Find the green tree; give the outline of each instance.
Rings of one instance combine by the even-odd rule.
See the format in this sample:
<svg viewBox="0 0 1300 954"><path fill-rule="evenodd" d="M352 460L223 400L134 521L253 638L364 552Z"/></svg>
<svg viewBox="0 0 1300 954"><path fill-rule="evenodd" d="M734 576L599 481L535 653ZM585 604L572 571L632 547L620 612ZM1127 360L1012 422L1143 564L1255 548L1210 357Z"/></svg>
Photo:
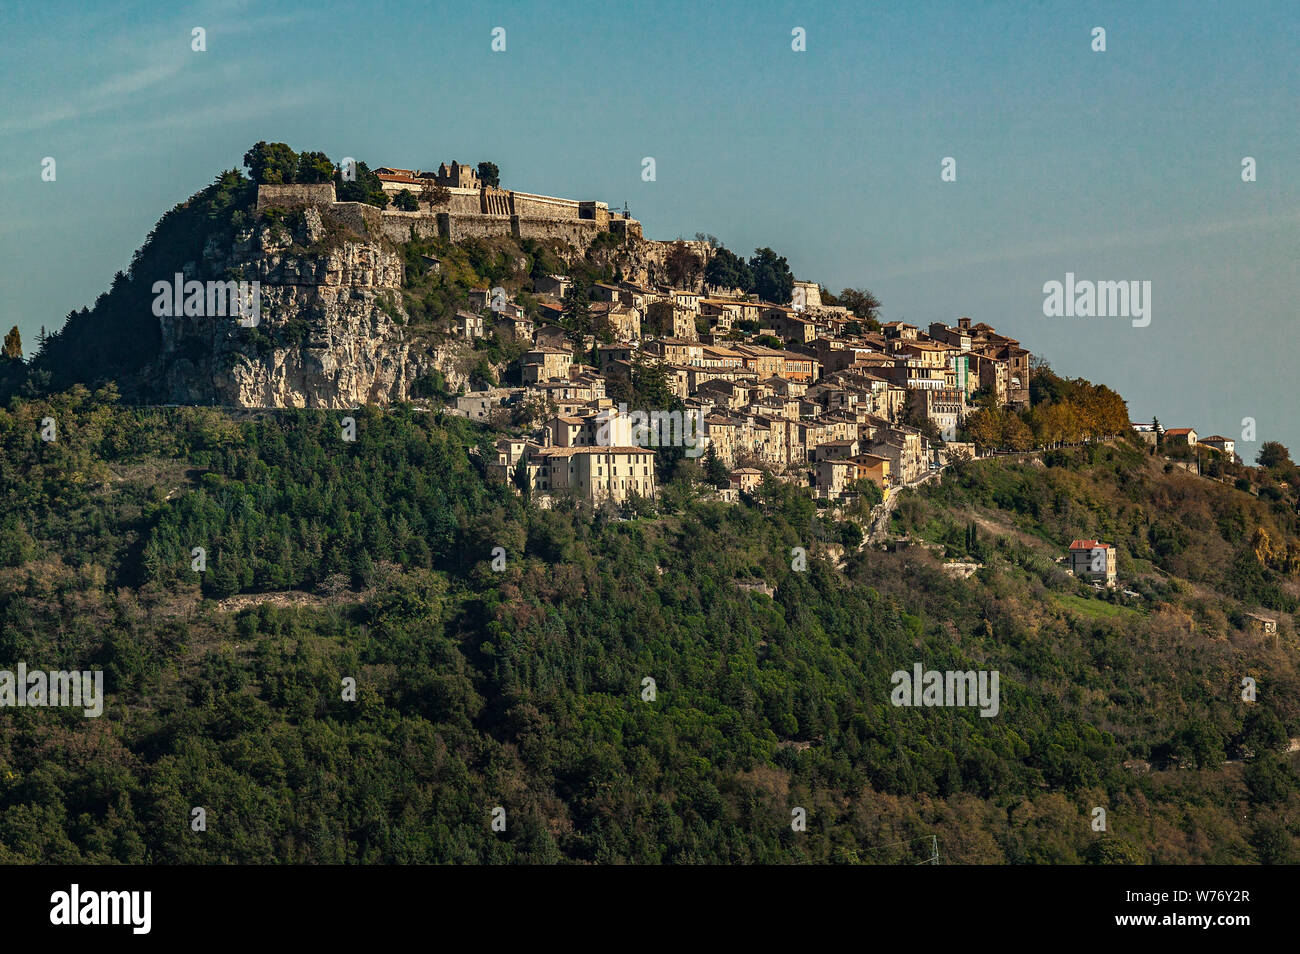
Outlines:
<svg viewBox="0 0 1300 954"><path fill-rule="evenodd" d="M449 203L451 196L450 189L431 178L426 178L421 187L420 200L426 203L431 209Z"/></svg>
<svg viewBox="0 0 1300 954"><path fill-rule="evenodd" d="M868 478L861 478L850 483L846 489L851 492L858 493L861 497L862 502L869 508L874 507L883 501L883 493L881 489L875 482Z"/></svg>
<svg viewBox="0 0 1300 954"><path fill-rule="evenodd" d="M1092 842L1085 851L1085 858L1088 864L1099 865L1133 865L1142 863L1142 856L1135 846L1123 839L1112 837L1103 837Z"/></svg>
<svg viewBox="0 0 1300 954"><path fill-rule="evenodd" d="M521 455L520 459L515 468L513 475L513 483L527 499L530 495L530 487L528 470L526 456Z"/></svg>
<svg viewBox="0 0 1300 954"><path fill-rule="evenodd" d="M838 297L841 305L847 308L861 321L865 322L874 331L879 330L879 310L882 304L870 290L863 288L844 288Z"/></svg>
<svg viewBox="0 0 1300 954"><path fill-rule="evenodd" d="M388 196L383 190L381 180L373 173L365 162L357 161L355 169L355 179L351 181L343 180L341 167L335 170L336 195L339 201L360 202L384 208L388 205Z"/></svg>
<svg viewBox="0 0 1300 954"><path fill-rule="evenodd" d="M763 300L778 304L788 304L792 297L794 278L785 258L778 255L770 247L757 248L748 263L753 276L753 289Z"/></svg>
<svg viewBox="0 0 1300 954"><path fill-rule="evenodd" d="M500 186L500 171L498 167L495 163L487 161L477 163L477 174L481 183L487 186L496 188Z"/></svg>
<svg viewBox="0 0 1300 954"><path fill-rule="evenodd" d="M274 184L291 183L295 181L299 157L287 144L281 142L273 143L259 141L244 154L243 162L253 180L260 184Z"/></svg>
<svg viewBox="0 0 1300 954"><path fill-rule="evenodd" d="M1293 466L1288 449L1282 443L1274 441L1267 441L1262 444L1257 457L1258 465L1267 469L1285 470Z"/></svg>
<svg viewBox="0 0 1300 954"><path fill-rule="evenodd" d="M418 211L419 207L419 202L415 194L407 188L397 192L393 199L393 203L396 208L401 211L411 212Z"/></svg>
<svg viewBox="0 0 1300 954"><path fill-rule="evenodd" d="M747 293L753 289L753 276L747 263L725 247L718 247L705 268L704 279L707 284L721 288L737 288Z"/></svg>
<svg viewBox="0 0 1300 954"><path fill-rule="evenodd" d="M709 443L706 448L703 459L705 476L708 482L716 488L726 488L729 484L729 476L726 466L719 457L713 444Z"/></svg>
<svg viewBox="0 0 1300 954"><path fill-rule="evenodd" d="M1216 767L1222 763L1225 757L1218 732L1205 719L1193 719L1173 739L1172 754L1185 761L1189 761L1199 768Z"/></svg>
<svg viewBox="0 0 1300 954"><path fill-rule="evenodd" d="M335 165L326 154L319 152L304 152L299 155L294 180L300 183L326 183L333 180L335 172Z"/></svg>

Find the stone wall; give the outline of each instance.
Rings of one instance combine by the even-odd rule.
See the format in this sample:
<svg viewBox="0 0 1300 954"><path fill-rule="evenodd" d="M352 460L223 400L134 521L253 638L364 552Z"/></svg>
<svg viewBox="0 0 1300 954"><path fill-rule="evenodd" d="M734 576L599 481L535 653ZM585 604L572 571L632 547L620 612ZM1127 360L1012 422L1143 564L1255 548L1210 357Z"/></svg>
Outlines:
<svg viewBox="0 0 1300 954"><path fill-rule="evenodd" d="M454 241L459 241L469 238L485 238L497 236L509 236L514 234L510 216L482 215L457 215L439 214L438 219L439 234Z"/></svg>
<svg viewBox="0 0 1300 954"><path fill-rule="evenodd" d="M609 231L616 235L627 237L629 235L637 239L643 239L642 226L640 222L632 219L619 218L609 218Z"/></svg>
<svg viewBox="0 0 1300 954"><path fill-rule="evenodd" d="M511 192L513 214L525 218L533 219L576 220L580 218L579 209L580 203L575 200L569 200L518 192Z"/></svg>
<svg viewBox="0 0 1300 954"><path fill-rule="evenodd" d="M333 217L359 235L405 243L414 237L424 239L440 236L454 241L499 236L540 239L558 239L585 251L600 233L608 231L623 237L642 238L641 225L635 220L612 216L604 202L584 202L496 189L452 189L449 203L433 211L402 212L392 209L382 210L364 203L337 201L333 183L314 184L260 185L256 208L310 206L328 207Z"/></svg>
<svg viewBox="0 0 1300 954"><path fill-rule="evenodd" d="M386 210L381 214L383 236L394 242L403 243L410 241L413 236L418 239L430 239L438 236L438 216L423 212L405 212Z"/></svg>
<svg viewBox="0 0 1300 954"><path fill-rule="evenodd" d="M606 203L594 201L580 201L579 206L579 219L594 221L602 230L607 230L610 219L610 212Z"/></svg>
<svg viewBox="0 0 1300 954"><path fill-rule="evenodd" d="M256 209L260 211L269 206L277 206L287 208L306 205L333 205L336 201L335 185L331 182L316 184L259 184L258 189Z"/></svg>
<svg viewBox="0 0 1300 954"><path fill-rule="evenodd" d="M546 239L560 239L582 251L586 249L602 231L595 222L588 220L561 220L546 218L517 216L512 217L512 231L515 236L521 238Z"/></svg>
<svg viewBox="0 0 1300 954"><path fill-rule="evenodd" d="M448 189L451 194L449 203L439 207L439 211L453 214L470 215L476 215L482 212L480 195L478 190L462 189Z"/></svg>
<svg viewBox="0 0 1300 954"><path fill-rule="evenodd" d="M511 196L509 191L486 187L481 191L481 202L480 211L485 214L509 216L512 212L511 207Z"/></svg>
<svg viewBox="0 0 1300 954"><path fill-rule="evenodd" d="M376 237L384 233L381 209L365 203L355 202L337 202L329 209L329 214L357 234L370 237Z"/></svg>

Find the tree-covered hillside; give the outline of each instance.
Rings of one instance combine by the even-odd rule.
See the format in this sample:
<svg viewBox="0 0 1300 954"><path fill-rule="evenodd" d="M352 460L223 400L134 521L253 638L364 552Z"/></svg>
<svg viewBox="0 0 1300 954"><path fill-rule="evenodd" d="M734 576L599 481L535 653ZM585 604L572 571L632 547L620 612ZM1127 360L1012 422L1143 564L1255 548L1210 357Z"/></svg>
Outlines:
<svg viewBox="0 0 1300 954"><path fill-rule="evenodd" d="M77 389L0 411L0 485L9 504L0 531L0 668L104 669L110 694L101 719L62 709L6 708L0 723L0 860L77 862L899 862L925 859L935 836L944 862L1293 862L1300 859L1300 796L1290 738L1300 736L1294 571L1273 559L1297 544L1293 507L1177 470L1126 443L1059 452L1040 462L970 461L899 505L895 524L918 544L900 552L842 550L843 532L796 489L773 485L733 506L698 501L698 488L673 484L644 515L539 509L483 475L492 432L409 407L358 411L356 441L342 440L341 413L138 409ZM992 719L971 708L894 708L889 675L919 662L929 669L998 669L1001 709ZM1103 536L1121 547L1121 578L1139 596L1103 595L1064 574L1055 561L1074 536ZM1277 643L1248 631L1242 613L1267 606L1280 621ZM965 581L942 570L943 550L985 565ZM1257 680L1258 701L1242 702L1241 679ZM206 809L207 831L190 830L192 808ZM807 810L807 831L791 830L792 809ZM1094 808L1107 809L1107 831L1092 830ZM57 440L40 439L45 417L57 421ZM792 569L795 547L808 550L807 570ZM490 828L496 806L506 810L505 832ZM776 588L772 596L738 585L762 581ZM206 569L193 571L194 547L204 548ZM1271 545L1255 559L1257 529Z"/></svg>

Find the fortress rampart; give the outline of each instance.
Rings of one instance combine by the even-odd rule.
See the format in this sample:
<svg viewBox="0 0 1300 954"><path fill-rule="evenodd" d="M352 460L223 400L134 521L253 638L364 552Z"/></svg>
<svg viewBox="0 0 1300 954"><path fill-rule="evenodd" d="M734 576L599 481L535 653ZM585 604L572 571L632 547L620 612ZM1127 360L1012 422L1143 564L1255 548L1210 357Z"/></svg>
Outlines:
<svg viewBox="0 0 1300 954"><path fill-rule="evenodd" d="M326 208L356 230L383 235L394 241L405 242L414 234L417 238L440 237L453 240L499 236L539 239L560 239L584 250L602 233L611 232L621 237L643 238L639 221L610 211L605 202L572 200L483 186L475 188L448 187L448 202L431 208L425 205L418 211L382 210L362 203L337 201L333 183L317 184L263 184L258 187L257 210L273 206L291 207L308 205ZM401 191L388 188L394 183L385 182L385 191ZM410 190L419 198L417 187Z"/></svg>

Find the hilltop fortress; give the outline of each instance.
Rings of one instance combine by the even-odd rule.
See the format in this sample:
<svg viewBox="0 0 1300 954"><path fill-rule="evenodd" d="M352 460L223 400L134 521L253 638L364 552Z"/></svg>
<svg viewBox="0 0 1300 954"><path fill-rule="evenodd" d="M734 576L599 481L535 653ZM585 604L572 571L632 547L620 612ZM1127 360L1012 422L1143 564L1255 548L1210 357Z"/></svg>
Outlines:
<svg viewBox="0 0 1300 954"><path fill-rule="evenodd" d="M492 187L481 182L473 169L453 161L450 165L443 163L435 173L383 166L375 171L385 193L391 196L407 190L420 202L418 211L383 210L360 202L338 202L334 184L261 184L258 188L257 208L303 205L326 207L338 217L398 242L416 238L439 237L456 241L476 237L509 236L522 239L560 239L584 251L599 235L607 233L626 238L642 239L641 223L620 212L611 212L605 202L572 200ZM428 198L433 185L444 188L443 201L435 203Z"/></svg>

